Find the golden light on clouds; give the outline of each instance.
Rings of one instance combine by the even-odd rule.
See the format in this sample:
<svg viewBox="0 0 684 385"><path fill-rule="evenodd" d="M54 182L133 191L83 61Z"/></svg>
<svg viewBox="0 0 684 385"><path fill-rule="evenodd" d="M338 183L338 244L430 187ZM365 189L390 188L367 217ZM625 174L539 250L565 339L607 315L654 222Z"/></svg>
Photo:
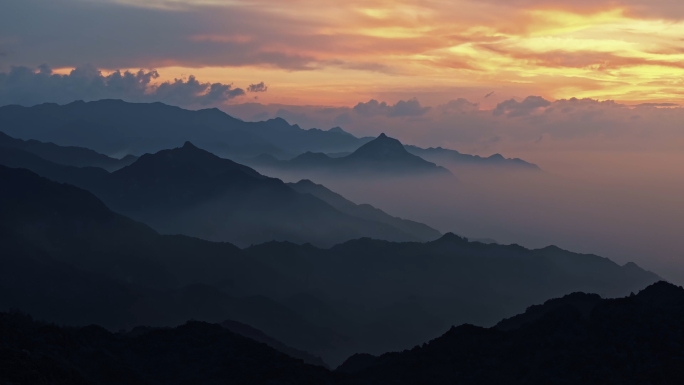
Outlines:
<svg viewBox="0 0 684 385"><path fill-rule="evenodd" d="M435 92L441 95L466 89L474 95L485 95L484 91L501 90L503 94L520 97L532 94L553 98L585 97L631 101L682 101L681 81L684 72L684 8L668 0L639 1L629 0L607 2L578 0L572 4L557 0L487 0L483 1L409 0L392 1L274 0L196 0L161 0L142 3L134 0L124 0L129 5L163 8L176 12L204 10L213 14L244 14L244 22L233 28L231 23L188 37L189 44L200 42L221 43L244 46L263 56L289 55L297 64L282 64L264 59L223 65L216 63L186 65L180 60L161 74L172 77L193 73L215 81L228 80L235 82L268 81L270 91L260 97L273 102L293 101L343 104L382 93L399 97Z"/></svg>

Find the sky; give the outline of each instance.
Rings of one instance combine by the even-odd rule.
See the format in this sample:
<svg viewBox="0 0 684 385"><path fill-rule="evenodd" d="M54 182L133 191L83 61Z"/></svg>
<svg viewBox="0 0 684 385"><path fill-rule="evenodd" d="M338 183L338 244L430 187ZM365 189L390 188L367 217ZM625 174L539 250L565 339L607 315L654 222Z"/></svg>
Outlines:
<svg viewBox="0 0 684 385"><path fill-rule="evenodd" d="M631 103L681 103L684 91L684 3L678 0L350 0L346 1L318 0L11 0L4 2L0 14L0 71L9 72L12 66L25 66L35 70L45 64L57 73L67 73L75 67L92 66L106 75L116 70L157 70L156 83L195 76L202 83L219 83L246 90L263 82L262 92L248 92L221 102L238 104L251 100L266 104L350 106L373 99L390 103L417 97L423 104L435 106L462 97L487 109L514 97L521 100L532 94L550 100L578 97Z"/></svg>

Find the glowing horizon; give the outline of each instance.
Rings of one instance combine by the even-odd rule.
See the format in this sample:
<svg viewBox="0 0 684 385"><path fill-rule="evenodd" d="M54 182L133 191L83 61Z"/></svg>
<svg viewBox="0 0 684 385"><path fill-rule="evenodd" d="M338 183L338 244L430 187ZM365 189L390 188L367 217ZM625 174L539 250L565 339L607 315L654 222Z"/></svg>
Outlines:
<svg viewBox="0 0 684 385"><path fill-rule="evenodd" d="M92 13L114 9L147 14L159 18L159 36L145 37L140 49L121 49L121 54L113 60L78 51L67 59L45 55L41 61L63 71L89 62L104 70L148 68L158 70L163 81L195 75L204 81L230 83L240 88L263 80L269 87L269 92L258 95L261 103L348 105L372 98L394 101L417 96L428 105L463 96L489 109L504 99L537 95L553 100L576 97L618 101L624 103L681 103L684 99L684 6L670 0L655 0L645 4L638 0L596 1L579 0L570 5L558 0L471 1L413 0L389 1L385 0L336 2L329 0L256 1L164 0L143 2L131 0L76 2ZM9 33L6 52L23 43L21 33ZM187 20L187 25L174 29L169 20ZM499 96L488 101L483 97L493 91ZM142 27L132 21L129 27L135 31ZM15 65L38 65L24 60ZM100 38L114 32L99 31ZM245 97L230 102L249 102ZM5 61L11 62L13 55L5 55Z"/></svg>

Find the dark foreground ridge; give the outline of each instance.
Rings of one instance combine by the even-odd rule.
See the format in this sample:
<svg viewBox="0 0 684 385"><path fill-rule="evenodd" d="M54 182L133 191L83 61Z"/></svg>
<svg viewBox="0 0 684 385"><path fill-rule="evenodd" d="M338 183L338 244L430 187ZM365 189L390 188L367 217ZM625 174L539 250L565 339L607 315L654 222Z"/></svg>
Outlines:
<svg viewBox="0 0 684 385"><path fill-rule="evenodd" d="M453 327L442 336L415 348L378 357L360 354L353 356L335 371L307 364L248 338L238 335L219 325L193 321L175 328L134 330L115 334L97 326L66 328L34 321L29 316L13 313L0 313L0 376L4 384L182 384L191 383L214 384L538 384L679 384L684 380L684 289L664 282L657 282L635 295L618 299L601 299L594 295L577 293L530 308L516 326L484 328L468 325Z"/></svg>

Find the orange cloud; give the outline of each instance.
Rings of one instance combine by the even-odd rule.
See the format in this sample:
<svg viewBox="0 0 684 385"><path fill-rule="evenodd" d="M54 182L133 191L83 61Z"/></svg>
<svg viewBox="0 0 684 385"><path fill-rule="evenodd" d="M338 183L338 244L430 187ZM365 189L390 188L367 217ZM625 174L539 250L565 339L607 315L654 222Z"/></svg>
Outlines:
<svg viewBox="0 0 684 385"><path fill-rule="evenodd" d="M682 99L671 79L684 78L684 21L684 2L671 0L577 0L570 2L558 0L351 0L343 2L328 0L230 0L154 0L143 2L131 0L107 0L97 1L63 0L59 5L43 4L38 0L25 0L11 4L13 11L0 14L0 24L6 26L7 36L0 40L3 62L35 66L46 63L58 68L73 68L87 62L107 69L156 68L171 78L195 73L216 82L239 79L252 83L255 76L266 79L271 89L262 101L342 104L393 93L399 101L427 91L444 95L464 88L483 95L495 89L503 97L537 94L551 99L571 96L649 101L669 98ZM16 23L8 14L24 15L21 23ZM72 32L88 30L88 34Z"/></svg>

